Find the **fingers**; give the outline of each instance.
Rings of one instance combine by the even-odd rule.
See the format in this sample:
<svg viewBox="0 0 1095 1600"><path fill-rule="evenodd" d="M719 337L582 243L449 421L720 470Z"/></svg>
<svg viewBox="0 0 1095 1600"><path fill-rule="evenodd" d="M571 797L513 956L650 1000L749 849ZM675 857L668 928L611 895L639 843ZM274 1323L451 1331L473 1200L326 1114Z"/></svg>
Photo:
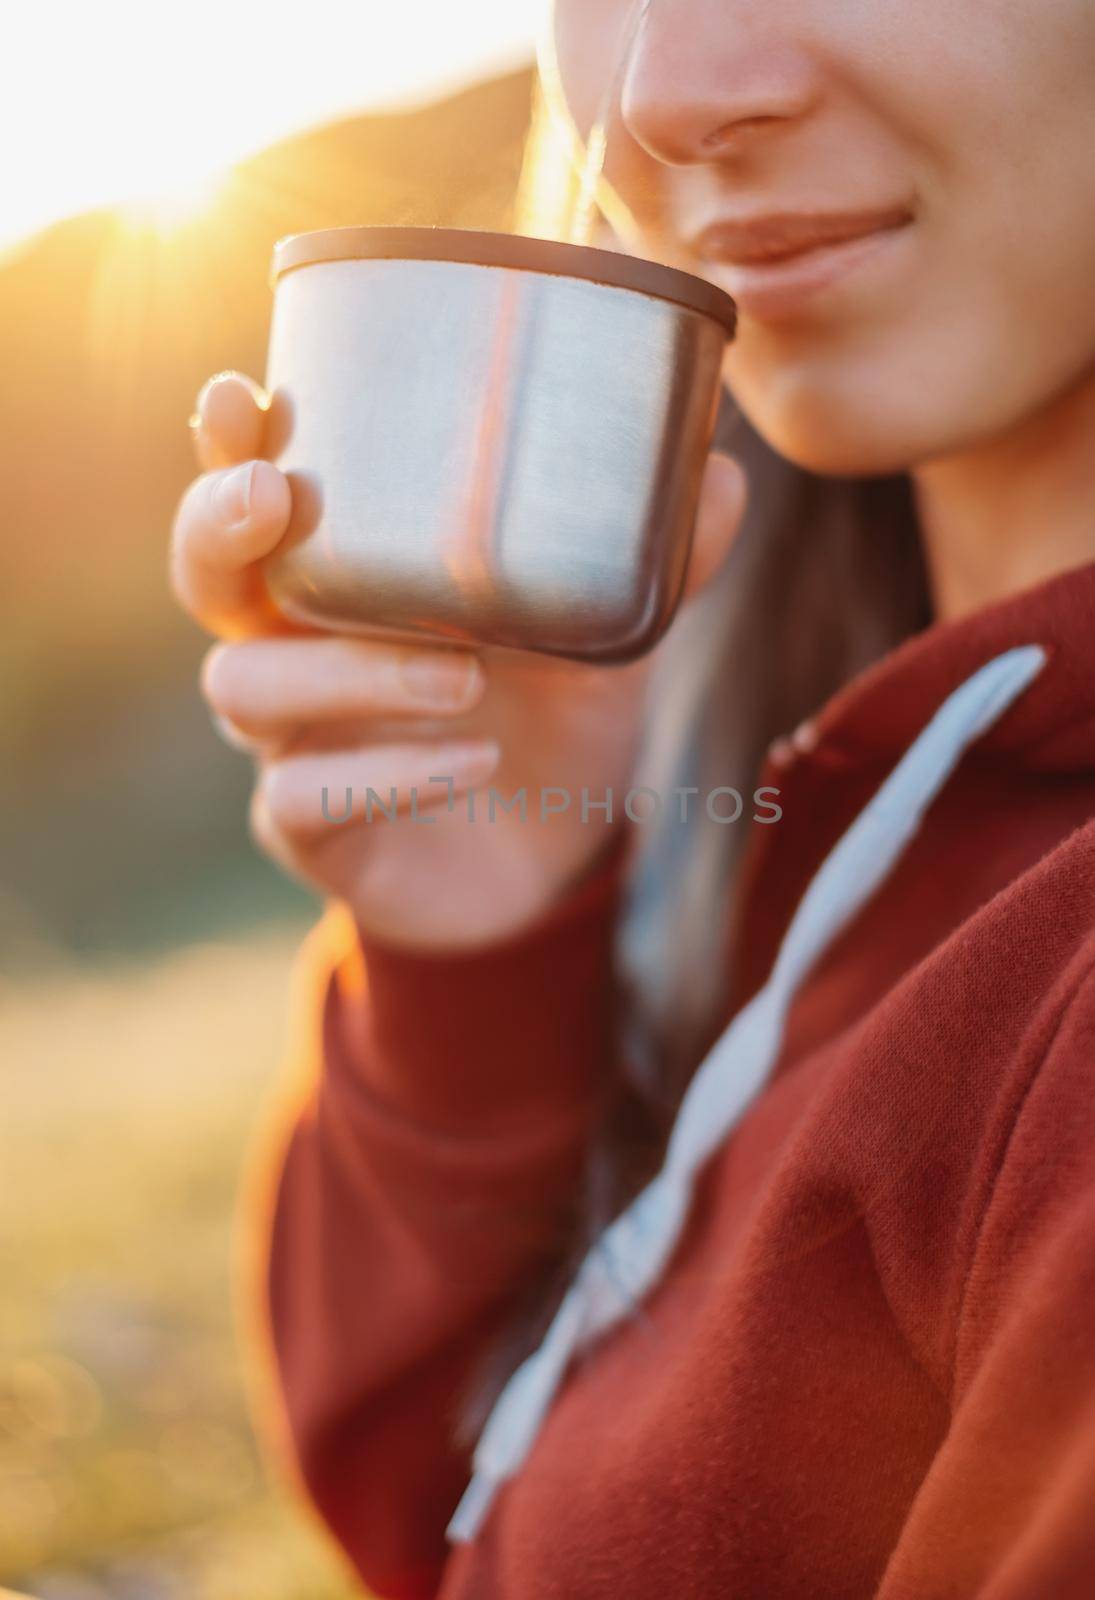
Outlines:
<svg viewBox="0 0 1095 1600"><path fill-rule="evenodd" d="M199 464L205 472L255 458L262 454L269 400L264 390L250 379L238 373L226 372L213 376L200 391L191 423L192 438Z"/></svg>
<svg viewBox="0 0 1095 1600"><path fill-rule="evenodd" d="M494 739L469 739L426 743L408 742L369 746L351 750L289 756L267 763L261 774L252 811L295 849L353 823L390 819L401 813L424 814L454 805L456 796L486 781L497 769L500 748Z"/></svg>
<svg viewBox="0 0 1095 1600"><path fill-rule="evenodd" d="M196 453L205 473L187 491L176 515L170 562L172 585L181 604L205 629L231 639L264 633L298 633L303 631L285 620L272 601L258 563L274 549L288 526L292 500L287 480L271 464L261 460L269 401L261 387L242 375L229 372L216 375L202 388L191 423Z"/></svg>
<svg viewBox="0 0 1095 1600"><path fill-rule="evenodd" d="M464 650L414 647L339 636L317 636L313 638L258 639L213 647L203 662L202 689L229 742L238 743L240 734L261 741L283 742L298 727L361 717L422 714L440 716L467 712L482 698L486 678L477 657Z"/></svg>
<svg viewBox="0 0 1095 1600"><path fill-rule="evenodd" d="M706 468L685 587L685 598L691 598L703 588L723 563L740 528L747 498L747 482L741 466L731 458L720 454L711 454Z"/></svg>
<svg viewBox="0 0 1095 1600"><path fill-rule="evenodd" d="M258 563L275 548L287 528L291 512L291 493L287 479L270 463L254 460L198 478L184 496L176 516L171 545L170 566L172 586L181 604L204 628L230 638L289 629L270 598Z"/></svg>

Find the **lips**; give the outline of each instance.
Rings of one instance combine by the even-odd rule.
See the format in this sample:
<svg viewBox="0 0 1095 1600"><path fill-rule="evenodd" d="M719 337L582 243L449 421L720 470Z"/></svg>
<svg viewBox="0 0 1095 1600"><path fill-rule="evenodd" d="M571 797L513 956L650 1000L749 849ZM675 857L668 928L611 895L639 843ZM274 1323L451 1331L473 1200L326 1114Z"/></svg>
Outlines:
<svg viewBox="0 0 1095 1600"><path fill-rule="evenodd" d="M727 219L714 223L699 235L695 244L696 253L705 259L740 265L783 260L821 246L843 243L900 226L910 220L911 213L907 205L893 205L869 211L820 213L779 213L738 221Z"/></svg>
<svg viewBox="0 0 1095 1600"><path fill-rule="evenodd" d="M705 228L694 240L693 251L708 266L710 274L737 300L740 310L763 319L781 318L800 310L803 301L865 263L902 234L913 217L907 204L894 204L861 211L776 213L744 219L722 219Z"/></svg>

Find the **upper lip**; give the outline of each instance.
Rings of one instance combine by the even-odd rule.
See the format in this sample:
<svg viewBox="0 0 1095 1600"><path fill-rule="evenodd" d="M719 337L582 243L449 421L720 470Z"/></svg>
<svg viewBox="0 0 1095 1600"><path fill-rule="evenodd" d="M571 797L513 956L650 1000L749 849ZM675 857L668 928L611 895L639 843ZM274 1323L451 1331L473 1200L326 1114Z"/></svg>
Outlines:
<svg viewBox="0 0 1095 1600"><path fill-rule="evenodd" d="M723 218L705 227L693 240L693 250L702 259L745 265L783 260L822 246L841 243L900 226L911 219L911 209L905 202L856 211L811 211L771 213L744 218Z"/></svg>

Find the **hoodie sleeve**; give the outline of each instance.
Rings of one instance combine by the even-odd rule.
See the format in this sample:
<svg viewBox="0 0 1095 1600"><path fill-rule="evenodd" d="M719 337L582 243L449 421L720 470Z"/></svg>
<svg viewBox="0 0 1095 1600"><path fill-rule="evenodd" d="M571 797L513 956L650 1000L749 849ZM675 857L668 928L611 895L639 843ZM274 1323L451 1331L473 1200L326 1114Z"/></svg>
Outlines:
<svg viewBox="0 0 1095 1600"><path fill-rule="evenodd" d="M959 1333L951 1429L916 1500L877 1600L1089 1600L1095 1592L1095 978L1089 975L1066 1010L1014 1126L982 1227L967 1285Z"/></svg>
<svg viewBox="0 0 1095 1600"><path fill-rule="evenodd" d="M469 1454L452 1443L458 1407L470 1376L530 1288L559 1257L569 1240L589 1133L612 1079L614 986L612 948L626 840L621 834L590 876L535 926L479 952L440 955L395 950L363 935L343 906L332 904L302 951L295 1021L305 1078L266 1180L270 1193L265 1270L269 1340L292 1457L315 1505L369 1586L380 1595L416 1600L435 1593L446 1554L444 1529L470 1474Z"/></svg>

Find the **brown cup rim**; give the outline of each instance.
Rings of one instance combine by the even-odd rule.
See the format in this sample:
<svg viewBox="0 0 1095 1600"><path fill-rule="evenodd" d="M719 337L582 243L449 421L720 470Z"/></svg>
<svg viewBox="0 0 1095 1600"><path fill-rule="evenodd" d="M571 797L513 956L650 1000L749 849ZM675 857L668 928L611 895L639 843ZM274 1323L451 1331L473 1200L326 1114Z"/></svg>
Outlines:
<svg viewBox="0 0 1095 1600"><path fill-rule="evenodd" d="M720 323L731 338L736 330L737 311L733 299L717 286L688 272L625 254L579 245L524 236L448 228L371 226L352 226L318 230L282 237L274 246L270 282L293 270L313 264L338 260L429 260L508 268L580 279L634 291L679 304Z"/></svg>

